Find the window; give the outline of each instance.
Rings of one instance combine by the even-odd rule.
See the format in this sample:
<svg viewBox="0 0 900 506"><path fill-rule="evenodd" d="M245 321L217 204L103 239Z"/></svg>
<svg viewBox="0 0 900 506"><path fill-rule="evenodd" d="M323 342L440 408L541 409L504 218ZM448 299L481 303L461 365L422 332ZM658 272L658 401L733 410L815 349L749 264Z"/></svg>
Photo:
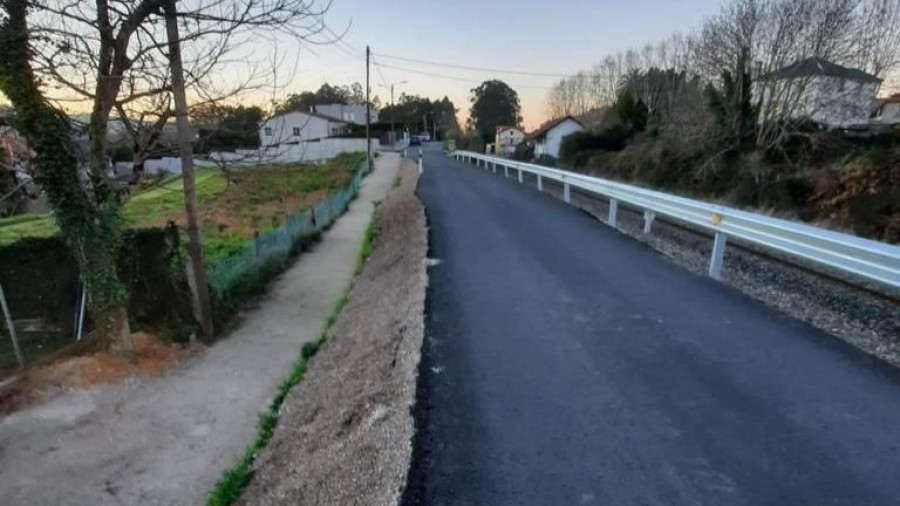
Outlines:
<svg viewBox="0 0 900 506"><path fill-rule="evenodd" d="M264 135L267 136L272 136L272 128L270 127L265 127L264 130Z"/></svg>
<svg viewBox="0 0 900 506"><path fill-rule="evenodd" d="M298 127L294 127L293 130L293 136L298 136L298 138L301 134L301 129Z"/></svg>

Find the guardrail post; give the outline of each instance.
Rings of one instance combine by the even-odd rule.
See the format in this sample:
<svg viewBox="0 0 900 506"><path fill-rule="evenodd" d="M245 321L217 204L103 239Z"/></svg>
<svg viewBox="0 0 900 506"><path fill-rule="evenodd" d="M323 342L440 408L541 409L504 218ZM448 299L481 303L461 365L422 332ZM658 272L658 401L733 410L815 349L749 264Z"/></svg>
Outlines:
<svg viewBox="0 0 900 506"><path fill-rule="evenodd" d="M518 171L518 183L522 184L523 182L523 172L521 168L519 168Z"/></svg>
<svg viewBox="0 0 900 506"><path fill-rule="evenodd" d="M721 272L724 258L724 254L727 240L727 236L721 232L716 232L715 234L714 243L711 255L709 267L709 276L717 280L721 280Z"/></svg>
<svg viewBox="0 0 900 506"><path fill-rule="evenodd" d="M617 210L618 204L617 199L612 198L609 200L608 221L608 225L615 228L617 223Z"/></svg>
<svg viewBox="0 0 900 506"><path fill-rule="evenodd" d="M566 203L570 203L571 199L570 185L566 182L563 183L564 189L564 200Z"/></svg>
<svg viewBox="0 0 900 506"><path fill-rule="evenodd" d="M504 177L507 178L509 177L509 170L508 166L504 165Z"/></svg>
<svg viewBox="0 0 900 506"><path fill-rule="evenodd" d="M655 218L655 212L648 210L644 210L643 217L643 233L648 235L651 231L652 224Z"/></svg>
<svg viewBox="0 0 900 506"><path fill-rule="evenodd" d="M420 157L418 161L418 171L419 175L422 175L423 173L423 159Z"/></svg>
<svg viewBox="0 0 900 506"><path fill-rule="evenodd" d="M539 173L537 176L537 187L538 191L543 191L542 178L542 177Z"/></svg>

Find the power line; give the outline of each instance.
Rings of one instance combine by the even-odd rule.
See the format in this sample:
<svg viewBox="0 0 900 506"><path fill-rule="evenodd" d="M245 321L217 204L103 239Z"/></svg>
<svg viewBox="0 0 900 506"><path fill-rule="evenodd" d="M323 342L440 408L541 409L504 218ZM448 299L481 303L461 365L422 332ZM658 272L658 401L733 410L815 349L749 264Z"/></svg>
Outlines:
<svg viewBox="0 0 900 506"><path fill-rule="evenodd" d="M344 40L344 35L339 35L330 27L326 24L324 28L334 39L333 44L346 55L357 57L362 57L359 51L353 46Z"/></svg>
<svg viewBox="0 0 900 506"><path fill-rule="evenodd" d="M386 87L389 87L388 80L386 79L382 70L382 66L381 65L373 56L372 58L372 62L375 66L383 85Z"/></svg>
<svg viewBox="0 0 900 506"><path fill-rule="evenodd" d="M584 77L576 74L524 71L471 66L431 61L383 54L379 54L380 57L412 63L465 70L487 72L511 74L528 76L545 77L563 78Z"/></svg>
<svg viewBox="0 0 900 506"><path fill-rule="evenodd" d="M432 77L470 83L479 84L483 82L482 80L461 77L431 72L412 69L382 63L381 65L385 68ZM544 86L522 85L516 85L515 88L526 88L542 90L546 91L552 89L552 87Z"/></svg>

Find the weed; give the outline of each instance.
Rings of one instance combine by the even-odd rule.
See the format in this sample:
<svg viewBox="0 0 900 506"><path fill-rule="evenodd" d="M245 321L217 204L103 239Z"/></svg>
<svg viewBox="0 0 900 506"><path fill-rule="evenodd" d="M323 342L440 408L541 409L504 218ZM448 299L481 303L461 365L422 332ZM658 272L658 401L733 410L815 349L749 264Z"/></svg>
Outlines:
<svg viewBox="0 0 900 506"><path fill-rule="evenodd" d="M374 242L377 231L376 221L373 219L368 225L365 231L363 241L355 269L355 274L359 274L361 272L366 260L368 259L374 246Z"/></svg>
<svg viewBox="0 0 900 506"><path fill-rule="evenodd" d="M256 426L256 436L234 466L225 471L212 490L207 501L208 506L228 506L236 502L242 491L249 483L252 477L254 462L261 450L267 446L274 434L282 406L290 390L303 380L311 360L328 340L328 332L336 322L340 313L349 301L350 292L355 281L351 280L339 299L336 300L329 315L326 319L319 337L316 341L305 343L301 348L299 356L290 374L280 385L276 394L268 408L260 416ZM366 260L371 253L376 233L376 226L374 219L367 226L360 249L355 275L359 274Z"/></svg>

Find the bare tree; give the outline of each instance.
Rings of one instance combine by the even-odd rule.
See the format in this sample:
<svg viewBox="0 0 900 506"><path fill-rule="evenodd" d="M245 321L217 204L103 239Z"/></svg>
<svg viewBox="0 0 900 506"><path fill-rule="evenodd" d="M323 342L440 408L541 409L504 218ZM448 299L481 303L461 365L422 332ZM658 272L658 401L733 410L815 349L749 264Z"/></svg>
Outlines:
<svg viewBox="0 0 900 506"><path fill-rule="evenodd" d="M166 79L146 79L151 75L163 76L168 68L166 38L160 15L164 0L97 0L91 3L74 0L3 0L3 53L17 56L0 70L4 92L19 112L37 110L37 114L23 114L23 131L36 152L45 188L79 186L77 198L67 194L50 200L63 233L75 252L89 295L90 306L98 318L97 341L104 347L118 342L127 349L130 341L125 303L125 290L114 269L119 240L119 202L109 176L107 133L112 110L129 117L129 106L170 93ZM204 91L191 85L195 75L207 75L248 57L239 47L252 39L263 40L277 33L308 42L324 32L324 15L331 3L311 0L192 0L181 3L178 19L185 56L185 72L191 98L204 99ZM53 135L67 135L68 128L58 106L50 106L49 99L58 104L76 102L90 107L89 146L85 183L79 182L79 166L74 150L52 154L51 142L43 140L38 123L60 118ZM11 80L27 75L22 84L29 87L26 94L13 89Z"/></svg>

